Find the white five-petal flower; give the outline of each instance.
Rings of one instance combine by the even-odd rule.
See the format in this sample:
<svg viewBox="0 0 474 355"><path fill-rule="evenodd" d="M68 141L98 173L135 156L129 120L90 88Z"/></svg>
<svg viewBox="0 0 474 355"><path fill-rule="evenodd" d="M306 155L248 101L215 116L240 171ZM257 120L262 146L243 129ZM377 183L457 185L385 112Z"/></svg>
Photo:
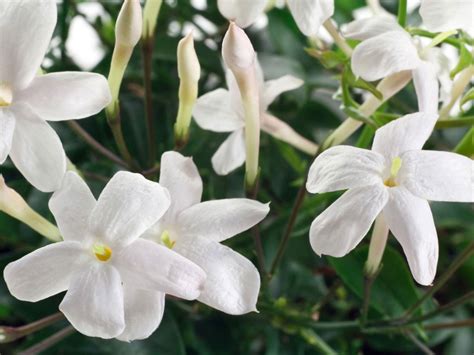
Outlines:
<svg viewBox="0 0 474 355"><path fill-rule="evenodd" d="M301 32L307 36L312 36L317 35L322 24L334 14L334 0L287 0L287 4L294 19ZM264 13L265 8L268 2L267 0L218 0L218 6L220 13L230 21L235 21L238 26L244 28L253 24L260 15Z"/></svg>
<svg viewBox="0 0 474 355"><path fill-rule="evenodd" d="M200 96L193 111L194 119L201 128L216 132L232 132L218 149L212 158L212 165L217 174L225 175L240 167L246 160L245 141L245 125L243 105L238 86L234 76L230 70L226 70L226 77L228 90L220 88ZM267 112L269 106L281 93L298 88L304 84L302 80L290 75L286 75L277 79L264 82L263 75L260 65L256 59L255 64L259 87L259 92L261 129L279 139L285 141L310 154L314 154L317 146L294 131L289 125Z"/></svg>
<svg viewBox="0 0 474 355"><path fill-rule="evenodd" d="M151 239L168 247L199 265L206 273L206 282L198 300L214 308L230 314L242 314L256 310L256 304L260 288L260 279L258 271L248 259L224 245L220 243L252 227L265 218L269 211L269 206L253 200L243 198L227 199L200 202L203 188L202 181L197 168L191 158L187 158L176 152L167 152L162 155L160 170L160 184L169 190L171 197L171 204L170 208L161 220L152 228L144 234L144 238Z"/></svg>
<svg viewBox="0 0 474 355"><path fill-rule="evenodd" d="M355 20L347 25L344 32L345 37L363 41L354 50L351 60L351 64L354 74L368 81L375 81L403 71L412 71L413 81L417 92L419 111L434 113L438 112L439 93L437 69L442 67L441 63L436 62L439 56L434 54L439 48L419 48L411 36L397 22L393 16L381 15L367 19ZM444 69L449 72L449 68ZM444 74L439 72L440 76Z"/></svg>
<svg viewBox="0 0 474 355"><path fill-rule="evenodd" d="M362 240L378 215L382 214L394 236L402 246L415 280L422 285L428 285L434 280L438 257L438 244L436 230L428 201L474 202L473 171L474 167L472 159L454 153L420 150L432 132L436 116L423 113L414 113L392 122L377 130L371 151L348 146L339 146L329 149L321 154L312 165L308 176L307 189L312 194L349 189L340 198L313 221L310 231L310 240L312 248L318 255L325 254L338 257L346 255Z"/></svg>
<svg viewBox="0 0 474 355"><path fill-rule="evenodd" d="M64 240L41 248L10 264L4 269L4 277L11 294L21 300L35 302L67 290L66 294L59 308L75 328L85 335L106 338L116 338L126 341L148 337L158 326L163 315L165 293L186 299L195 299L204 285L205 275L202 269L187 259L156 243L138 237L158 221L171 205L168 191L157 183L147 181L142 175L125 172L119 172L110 180L97 201L87 186L76 173L69 172L65 175L62 187L53 194L49 206L55 217Z"/></svg>
<svg viewBox="0 0 474 355"><path fill-rule="evenodd" d="M25 0L12 1L0 0L0 165L4 162L9 154L15 165L30 183L42 191L52 191L59 187L66 170L66 157L59 137L46 121L55 121L84 118L96 114L110 102L110 94L106 79L99 74L67 72L48 74L36 77L52 36L55 27L57 16L56 2L52 0L33 1Z"/></svg>

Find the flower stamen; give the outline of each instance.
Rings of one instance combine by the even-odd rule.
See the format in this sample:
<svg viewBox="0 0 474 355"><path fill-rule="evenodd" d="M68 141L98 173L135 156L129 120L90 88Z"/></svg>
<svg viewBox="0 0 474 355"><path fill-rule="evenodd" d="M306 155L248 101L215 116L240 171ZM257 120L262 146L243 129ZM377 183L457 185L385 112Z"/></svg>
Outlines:
<svg viewBox="0 0 474 355"><path fill-rule="evenodd" d="M8 106L12 103L13 95L10 85L6 84L8 83L0 83L0 107L4 107Z"/></svg>
<svg viewBox="0 0 474 355"><path fill-rule="evenodd" d="M112 251L110 247L106 246L107 245L97 243L93 245L92 249L94 254L99 261L105 262L109 260L112 255Z"/></svg>
<svg viewBox="0 0 474 355"><path fill-rule="evenodd" d="M389 178L384 181L384 184L389 187L393 187L397 186L396 178L400 169L402 165L402 159L399 157L395 157L392 161L391 167L390 170L390 174Z"/></svg>
<svg viewBox="0 0 474 355"><path fill-rule="evenodd" d="M171 239L170 234L168 230L165 230L161 235L161 237L160 237L163 244L170 249L172 249L174 246L176 242Z"/></svg>

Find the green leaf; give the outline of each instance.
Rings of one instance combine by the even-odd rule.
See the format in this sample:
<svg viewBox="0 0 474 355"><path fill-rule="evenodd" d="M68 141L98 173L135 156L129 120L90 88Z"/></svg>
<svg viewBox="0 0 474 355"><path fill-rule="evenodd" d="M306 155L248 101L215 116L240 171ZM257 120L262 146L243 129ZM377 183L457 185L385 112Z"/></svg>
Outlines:
<svg viewBox="0 0 474 355"><path fill-rule="evenodd" d="M371 295L370 306L381 314L393 317L402 315L403 311L416 302L418 298L417 294L417 290L406 262L399 252L387 245L382 262L382 269L373 285ZM328 261L334 268L346 286L361 299L363 298L364 276L364 265L366 261L368 253L368 246L364 246L359 248L343 258L338 258L328 257Z"/></svg>
<svg viewBox="0 0 474 355"><path fill-rule="evenodd" d="M372 84L360 78L356 78L351 69L349 65L346 65L344 69L343 76L343 80L347 82L347 84L351 87L357 88L368 91L374 95L377 99L382 100L383 100L383 96L381 92L376 89L376 87Z"/></svg>
<svg viewBox="0 0 474 355"><path fill-rule="evenodd" d="M332 69L336 67L345 65L348 61L347 57L343 53L329 50L325 50L325 51L314 48L305 48L305 51L311 56L318 59L321 63L326 69Z"/></svg>
<svg viewBox="0 0 474 355"><path fill-rule="evenodd" d="M460 48L460 55L459 60L456 66L450 73L451 80L452 78L453 80L455 76L460 72L472 64L473 64L473 58L469 50L463 45L461 45Z"/></svg>

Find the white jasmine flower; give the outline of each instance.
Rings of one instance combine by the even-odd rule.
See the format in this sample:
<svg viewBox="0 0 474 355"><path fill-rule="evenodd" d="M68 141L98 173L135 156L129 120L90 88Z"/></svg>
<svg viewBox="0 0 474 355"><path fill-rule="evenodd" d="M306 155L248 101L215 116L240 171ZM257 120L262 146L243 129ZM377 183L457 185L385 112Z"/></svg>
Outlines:
<svg viewBox="0 0 474 355"><path fill-rule="evenodd" d="M424 26L430 31L435 32L443 32L455 29L462 29L472 36L474 36L474 2L471 0L422 0L420 9L419 11L423 21Z"/></svg>
<svg viewBox="0 0 474 355"><path fill-rule="evenodd" d="M250 261L230 248L220 243L248 229L263 220L269 211L269 206L253 200L242 198L226 199L201 202L202 190L202 181L196 167L191 158L187 158L176 152L167 152L162 155L160 170L160 184L169 190L171 197L171 206L162 219L143 236L151 239L168 247L199 265L206 272L207 278L203 289L197 300L229 314L243 314L255 310L260 287L260 279L258 271Z"/></svg>
<svg viewBox="0 0 474 355"><path fill-rule="evenodd" d="M0 0L0 165L4 162L9 154L14 164L30 183L42 191L52 191L59 187L66 170L66 157L59 137L46 121L56 121L85 118L97 113L105 107L111 99L106 79L101 75L90 73L75 73L71 72L55 73L35 77L46 52L55 27L57 15L56 2L52 0L37 1L21 0L14 1Z"/></svg>
<svg viewBox="0 0 474 355"><path fill-rule="evenodd" d="M351 60L351 64L354 74L368 81L375 81L403 71L412 71L413 79L418 98L419 111L434 113L438 111L439 92L437 74L438 62L431 62L439 57L430 52L437 49L427 47L420 50L409 34L399 25L394 17L381 15L366 19L354 21L347 25L344 33L346 37L363 41L354 50ZM445 68L448 73L449 68Z"/></svg>
<svg viewBox="0 0 474 355"><path fill-rule="evenodd" d="M313 36L317 35L322 24L334 14L334 0L287 0L287 4L294 19L301 32L307 36ZM268 1L266 0L218 0L218 6L220 13L230 21L235 21L238 26L244 28L252 25L261 14L263 14Z"/></svg>
<svg viewBox="0 0 474 355"><path fill-rule="evenodd" d="M205 94L198 99L193 112L194 119L201 128L216 132L232 132L228 138L221 145L212 158L212 165L217 174L225 175L241 166L246 161L245 140L245 124L243 104L235 77L230 70L226 70L226 77L228 90L220 88ZM281 93L298 88L303 85L303 81L291 75L287 75L274 80L264 82L263 75L260 65L256 59L255 64L259 88L260 114L260 126L262 130L281 140L285 141L310 154L314 154L317 148L315 144L300 136L287 124L267 112L269 106Z"/></svg>
<svg viewBox="0 0 474 355"><path fill-rule="evenodd" d="M64 240L41 248L10 264L4 269L4 277L11 294L21 300L35 302L67 290L66 294L59 307L71 324L80 332L86 335L104 338L117 338L125 341L147 338L158 326L164 313L164 293L187 299L195 299L199 294L205 278L204 272L192 262L158 244L138 237L162 217L170 205L169 192L159 184L148 181L140 175L126 172L119 172L112 178L96 201L86 184L75 173L67 172L61 188L55 192L50 201L50 208L56 219Z"/></svg>
<svg viewBox="0 0 474 355"><path fill-rule="evenodd" d="M405 116L382 127L376 133L372 150L366 150L348 146L337 146L322 153L311 166L306 187L310 193L320 193L348 189L340 198L313 221L310 231L310 240L312 248L318 255L325 254L338 257L346 255L362 240L378 215L382 214L394 236L402 246L415 280L422 285L429 285L434 280L438 257L438 244L436 230L428 201L474 202L473 172L474 167L472 159L453 153L421 150L433 129L434 119L424 112Z"/></svg>

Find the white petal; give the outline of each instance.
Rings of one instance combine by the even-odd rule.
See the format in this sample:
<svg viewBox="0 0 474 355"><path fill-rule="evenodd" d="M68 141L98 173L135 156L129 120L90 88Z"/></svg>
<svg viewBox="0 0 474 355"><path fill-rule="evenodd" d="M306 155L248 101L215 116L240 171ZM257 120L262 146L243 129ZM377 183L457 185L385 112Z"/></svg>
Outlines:
<svg viewBox="0 0 474 355"><path fill-rule="evenodd" d="M138 239L120 252L115 259L115 263L124 279L124 283L128 286L137 288L163 292L178 297L189 300L196 299L199 295L202 289L206 276L203 270L192 262L170 249L151 241L143 239Z"/></svg>
<svg viewBox="0 0 474 355"><path fill-rule="evenodd" d="M114 267L109 264L94 262L75 274L71 281L69 288L59 308L76 330L85 335L107 339L113 338L122 333L125 327L124 316L124 299L122 281L119 273Z"/></svg>
<svg viewBox="0 0 474 355"><path fill-rule="evenodd" d="M204 129L216 132L230 132L243 127L244 125L244 121L234 109L231 100L229 91L222 89L218 89L199 97L193 111L193 116L197 124Z"/></svg>
<svg viewBox="0 0 474 355"><path fill-rule="evenodd" d="M44 121L40 118L26 105L15 105L13 114L14 113L16 120L16 125L10 155L10 157L17 168L31 184L41 191L46 192L54 191L59 188L66 171L66 159L64 150L60 139L54 130Z"/></svg>
<svg viewBox="0 0 474 355"><path fill-rule="evenodd" d="M352 58L351 66L355 75L359 76L368 81L375 81L405 70L412 70L416 68L420 65L421 61L418 55L417 49L414 45L411 38L407 33L398 31L390 31L364 41L355 48Z"/></svg>
<svg viewBox="0 0 474 355"><path fill-rule="evenodd" d="M383 211L384 215L389 227L393 234L402 246L408 261L410 269L416 281L423 285L430 285L435 277L438 258L438 244L437 235L433 219L429 205L427 201L413 195L402 187L390 189L390 199Z"/></svg>
<svg viewBox="0 0 474 355"><path fill-rule="evenodd" d="M163 317L165 306L165 294L160 292L144 290L139 290L130 288L125 285L124 290L125 325L125 329L116 339L129 342L129 341L144 339L148 338L159 326Z"/></svg>
<svg viewBox="0 0 474 355"><path fill-rule="evenodd" d="M356 187L362 187L382 183L382 175L384 168L384 158L380 154L364 149L357 148L349 146L336 146L325 151L317 157L310 168L306 185L306 189L311 193L318 193L335 191L348 189Z"/></svg>
<svg viewBox="0 0 474 355"><path fill-rule="evenodd" d="M49 297L66 290L68 288L72 274L78 267L79 260L83 250L81 245L76 242L58 242L38 249L16 261L7 265L4 271L4 278L10 292L16 298L24 301L35 302Z"/></svg>
<svg viewBox="0 0 474 355"><path fill-rule="evenodd" d="M86 118L96 114L102 110L111 100L111 96L107 81L104 76L93 73L69 72L62 72L43 75L35 78L31 84L24 90L18 93L17 101L28 103L35 113L39 115L42 119L52 121L57 121Z"/></svg>
<svg viewBox="0 0 474 355"><path fill-rule="evenodd" d="M334 0L287 0L287 4L295 20L295 21L301 32L307 36L313 36L317 34L322 24L334 14Z"/></svg>
<svg viewBox="0 0 474 355"><path fill-rule="evenodd" d="M264 86L263 101L264 109L268 108L268 107L278 96L284 92L289 91L296 89L300 87L304 84L304 81L300 79L290 75L286 75L277 79L265 82Z"/></svg>
<svg viewBox="0 0 474 355"><path fill-rule="evenodd" d="M223 312L235 315L256 311L256 304L260 288L260 277L258 271L250 261L228 247L204 238L196 237L178 241L175 247L177 252L201 266L207 275L207 278L202 293L197 300Z"/></svg>
<svg viewBox="0 0 474 355"><path fill-rule="evenodd" d="M401 156L402 162L402 167L400 172L402 183L407 189L415 195L424 199L435 201L468 202L474 202L474 164L472 159L458 154L448 152L428 151L410 151L405 153Z"/></svg>
<svg viewBox="0 0 474 355"><path fill-rule="evenodd" d="M437 115L428 113L414 113L402 117L385 125L377 130L374 139L372 150L381 154L387 159L387 166L390 166L393 158L398 157L404 152L411 150L420 150L423 146L431 134L437 119Z"/></svg>
<svg viewBox="0 0 474 355"><path fill-rule="evenodd" d="M229 136L221 145L213 156L212 159L212 165L215 171L219 175L226 175L244 164L246 157L244 129L240 129L229 135Z"/></svg>
<svg viewBox="0 0 474 355"><path fill-rule="evenodd" d="M323 254L338 257L342 257L354 249L367 233L375 219L385 205L388 199L388 193L386 188L381 184L369 186L353 188L346 192L328 208L315 219L312 224L310 230L310 242L312 247L316 254L321 255Z"/></svg>
<svg viewBox="0 0 474 355"><path fill-rule="evenodd" d="M17 89L25 88L32 80L39 68L47 49L53 33L57 18L56 2L53 0L35 1L27 0L17 0L13 1L0 1L0 76L0 80L10 83Z"/></svg>
<svg viewBox="0 0 474 355"><path fill-rule="evenodd" d="M15 126L15 119L12 113L8 110L0 109L0 164L4 163L7 157L10 152Z"/></svg>
<svg viewBox="0 0 474 355"><path fill-rule="evenodd" d="M472 35L474 34L474 3L470 0L424 0L421 2L420 13L424 25L429 30L435 32L443 32L455 29L463 29Z"/></svg>
<svg viewBox="0 0 474 355"><path fill-rule="evenodd" d="M439 91L439 86L435 67L430 62L423 61L421 65L413 71L413 81L417 95L418 103L418 111L436 114L438 113Z"/></svg>
<svg viewBox="0 0 474 355"><path fill-rule="evenodd" d="M160 177L159 181L162 186L168 189L171 197L171 205L165 216L166 221L172 222L178 213L191 206L200 202L203 188L202 180L196 166L191 158L182 156L180 153L170 151L164 153L161 158L160 173Z"/></svg>
<svg viewBox="0 0 474 355"><path fill-rule="evenodd" d="M164 215L170 204L170 197L168 191L159 184L145 179L142 175L128 172L121 171L115 174L104 189L99 198L96 205L91 214L89 221L89 226L91 234L107 244L119 246L127 245L137 238L160 219Z"/></svg>
<svg viewBox="0 0 474 355"><path fill-rule="evenodd" d="M189 236L190 237L199 236L216 241L222 241L234 236L248 229L257 224L265 218L269 211L269 205L261 203L257 201L243 198L237 198L233 199L228 199L208 201L193 206L185 210L178 216L177 223L180 226L179 235L183 237Z"/></svg>
<svg viewBox="0 0 474 355"><path fill-rule="evenodd" d="M399 31L403 32L404 30L396 21L395 17L391 16L384 15L380 15L353 21L346 25L345 29L343 31L344 36L347 38L364 41L370 38L375 37L381 34L392 31Z"/></svg>
<svg viewBox="0 0 474 355"><path fill-rule="evenodd" d="M87 235L83 232L87 229L89 216L97 203L89 188L85 182L75 172L67 172L64 177L61 188L55 191L49 202L49 207L55 218L62 236L66 240L84 242Z"/></svg>
<svg viewBox="0 0 474 355"><path fill-rule="evenodd" d="M221 14L230 21L234 21L240 27L244 28L249 26L254 23L257 18L264 12L265 7L267 3L267 0L218 0L217 2L218 8Z"/></svg>

